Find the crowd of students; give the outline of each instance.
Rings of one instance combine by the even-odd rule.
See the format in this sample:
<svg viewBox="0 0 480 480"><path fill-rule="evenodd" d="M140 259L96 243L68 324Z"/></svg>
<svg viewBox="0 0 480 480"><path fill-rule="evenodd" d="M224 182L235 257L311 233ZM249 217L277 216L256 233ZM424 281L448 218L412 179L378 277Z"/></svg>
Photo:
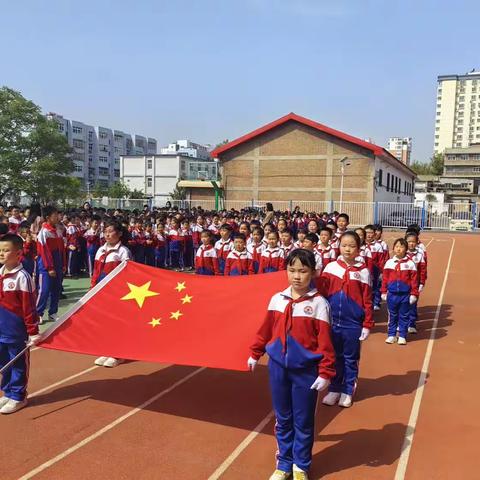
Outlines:
<svg viewBox="0 0 480 480"><path fill-rule="evenodd" d="M14 358L30 338L30 345L38 341L38 323L56 320L64 275L76 278L83 273L90 275L92 287L123 261L130 259L153 267L195 272L199 275L256 275L286 270L290 287L274 296L251 349L248 366L252 371L262 355L268 352L274 406L277 418L278 462L272 479L305 478L311 459L314 411L318 391L328 388L323 404L351 407L357 383L361 342L367 339L374 324L374 311L380 309L381 300L386 301L389 317L386 344L406 345L408 334L416 334L417 302L427 280L427 253L419 238L420 228L412 224L405 235L395 240L392 255L383 237L382 225L367 225L362 228L349 229L349 216L344 213L326 213L278 212L266 215L254 210L214 212L162 209L137 212L94 210L86 204L81 210L60 213L55 207L22 211L19 207L0 208L0 314L0 366ZM28 354L3 375L0 413L12 413L26 405L26 387L28 376ZM109 357L99 357L94 363L108 367L117 366L122 360ZM292 409L292 400L304 406L304 410ZM307 389L298 387L311 381Z"/></svg>

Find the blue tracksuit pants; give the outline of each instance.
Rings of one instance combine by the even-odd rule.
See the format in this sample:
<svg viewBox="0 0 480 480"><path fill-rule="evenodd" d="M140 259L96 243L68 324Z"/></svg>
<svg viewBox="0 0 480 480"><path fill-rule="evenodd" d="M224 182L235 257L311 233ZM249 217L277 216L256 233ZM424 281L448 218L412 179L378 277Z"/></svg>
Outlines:
<svg viewBox="0 0 480 480"><path fill-rule="evenodd" d="M314 429L315 413L318 391L309 389L319 374L316 366L303 369L289 369L271 359L268 365L272 400L276 418L275 433L278 445L277 468L290 473L294 464L301 469L306 471L310 468L312 457L312 448L314 440Z"/></svg>
<svg viewBox="0 0 480 480"><path fill-rule="evenodd" d="M329 387L329 391L351 395L354 394L356 383L358 378L361 343L359 339L362 329L362 325L354 326L347 328L333 324L331 329L332 341L334 347L336 358L336 374Z"/></svg>
<svg viewBox="0 0 480 480"><path fill-rule="evenodd" d="M400 338L401 337L406 338L409 326L411 306L409 303L409 293L397 294L388 293L387 298L387 304L389 316L388 327L388 336L395 336L398 328Z"/></svg>
<svg viewBox="0 0 480 480"><path fill-rule="evenodd" d="M416 328L416 323L418 316L418 301L411 305L410 304L409 315L409 322L408 327L411 327Z"/></svg>
<svg viewBox="0 0 480 480"><path fill-rule="evenodd" d="M381 303L381 286L380 277L381 271L376 267L373 268L372 277L372 300L373 306L377 306L379 307Z"/></svg>
<svg viewBox="0 0 480 480"><path fill-rule="evenodd" d="M82 253L78 249L73 251L68 249L67 254L67 271L69 275L76 276L80 275L80 269L81 265Z"/></svg>
<svg viewBox="0 0 480 480"><path fill-rule="evenodd" d="M87 259L89 276L91 277L93 274L95 259L96 253L98 249L96 246L92 246L87 248Z"/></svg>
<svg viewBox="0 0 480 480"><path fill-rule="evenodd" d="M161 268L165 268L166 252L166 248L162 248L160 249L156 249L155 252L155 266Z"/></svg>
<svg viewBox="0 0 480 480"><path fill-rule="evenodd" d="M42 317L49 302L49 307L48 312L50 316L58 312L58 307L59 299L62 287L62 279L63 275L61 269L56 268L56 277L51 277L43 266L41 258L39 257L37 267L37 288L38 292L37 301L37 313Z"/></svg>
<svg viewBox="0 0 480 480"><path fill-rule="evenodd" d="M19 359L3 373L1 384L1 389L6 397L18 401L24 400L27 394L27 389L29 366L30 360L29 351L27 350ZM25 348L25 340L24 342L8 343L0 342L0 368L4 366Z"/></svg>

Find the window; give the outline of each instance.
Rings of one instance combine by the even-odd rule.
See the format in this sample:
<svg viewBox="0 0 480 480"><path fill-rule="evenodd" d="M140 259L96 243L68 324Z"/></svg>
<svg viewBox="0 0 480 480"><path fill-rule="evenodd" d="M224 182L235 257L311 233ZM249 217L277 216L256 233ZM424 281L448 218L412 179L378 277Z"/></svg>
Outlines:
<svg viewBox="0 0 480 480"><path fill-rule="evenodd" d="M64 124L62 123L58 123L58 130L61 132L65 131L64 130Z"/></svg>
<svg viewBox="0 0 480 480"><path fill-rule="evenodd" d="M104 156L99 156L99 162L104 163L108 163L108 157Z"/></svg>
<svg viewBox="0 0 480 480"><path fill-rule="evenodd" d="M84 142L81 140L77 139L73 139L73 147L81 149L85 148L84 147Z"/></svg>
<svg viewBox="0 0 480 480"><path fill-rule="evenodd" d="M109 175L109 171L108 168L99 167L99 175L103 176L107 176Z"/></svg>
<svg viewBox="0 0 480 480"><path fill-rule="evenodd" d="M93 140L93 136L94 132L93 131L89 131L88 134L89 141L92 141Z"/></svg>
<svg viewBox="0 0 480 480"><path fill-rule="evenodd" d="M387 172L387 183L386 190L389 191L390 189L390 173Z"/></svg>
<svg viewBox="0 0 480 480"><path fill-rule="evenodd" d="M472 170L474 173L480 173L480 167L473 167Z"/></svg>
<svg viewBox="0 0 480 480"><path fill-rule="evenodd" d="M147 187L152 187L152 177L147 177Z"/></svg>
<svg viewBox="0 0 480 480"><path fill-rule="evenodd" d="M114 176L116 177L120 177L120 170L116 169L114 171Z"/></svg>
<svg viewBox="0 0 480 480"><path fill-rule="evenodd" d="M106 145L100 145L99 150L103 152L108 152L109 150L108 146Z"/></svg>
<svg viewBox="0 0 480 480"><path fill-rule="evenodd" d="M147 159L147 169L152 169L152 159Z"/></svg>
<svg viewBox="0 0 480 480"><path fill-rule="evenodd" d="M104 139L108 137L108 134L105 132L104 131L100 131L99 134L99 138Z"/></svg>
<svg viewBox="0 0 480 480"><path fill-rule="evenodd" d="M72 129L73 133L81 134L83 130L82 127L77 126L73 126Z"/></svg>
<svg viewBox="0 0 480 480"><path fill-rule="evenodd" d="M462 103L458 105L459 110L460 109L463 109L464 108L464 104Z"/></svg>
<svg viewBox="0 0 480 480"><path fill-rule="evenodd" d="M382 186L383 180L383 170L381 169L379 169L378 176L378 185L381 186Z"/></svg>
<svg viewBox="0 0 480 480"><path fill-rule="evenodd" d="M74 164L74 171L77 172L81 172L83 171L83 167L82 165Z"/></svg>

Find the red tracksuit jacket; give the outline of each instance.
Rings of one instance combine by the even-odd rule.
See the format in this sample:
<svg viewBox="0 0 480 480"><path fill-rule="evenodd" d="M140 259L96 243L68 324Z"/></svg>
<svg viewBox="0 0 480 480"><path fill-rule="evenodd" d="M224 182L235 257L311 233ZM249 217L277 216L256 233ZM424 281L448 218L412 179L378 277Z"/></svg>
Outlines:
<svg viewBox="0 0 480 480"><path fill-rule="evenodd" d="M401 259L400 259L395 256L388 260L384 267L381 291L382 293L399 294L407 294L417 296L419 295L418 288L419 283L418 279L417 270L414 262L407 256Z"/></svg>
<svg viewBox="0 0 480 480"><path fill-rule="evenodd" d="M318 363L318 374L327 380L335 376L335 355L330 334L330 315L328 303L319 293L316 289L312 289L299 299L293 300L291 294L291 286L285 290L274 295L270 301L267 313L251 347L251 357L258 360L266 352L272 360L288 368L307 368Z"/></svg>

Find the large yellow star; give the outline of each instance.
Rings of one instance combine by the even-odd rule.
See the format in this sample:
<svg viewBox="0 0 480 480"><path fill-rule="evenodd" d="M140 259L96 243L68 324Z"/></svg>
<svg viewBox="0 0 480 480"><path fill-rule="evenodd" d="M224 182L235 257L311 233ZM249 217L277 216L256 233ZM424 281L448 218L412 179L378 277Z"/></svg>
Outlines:
<svg viewBox="0 0 480 480"><path fill-rule="evenodd" d="M177 282L177 286L175 287L175 291L176 289L179 293L183 290L186 289L186 285L184 284L187 282Z"/></svg>
<svg viewBox="0 0 480 480"><path fill-rule="evenodd" d="M153 319L149 322L147 323L149 324L153 327L155 327L161 325L161 318L151 318Z"/></svg>
<svg viewBox="0 0 480 480"><path fill-rule="evenodd" d="M191 303L193 296L189 296L187 293L182 299L181 297L182 304Z"/></svg>
<svg viewBox="0 0 480 480"><path fill-rule="evenodd" d="M151 284L151 280L143 285L139 286L134 285L127 282L127 284L131 292L120 299L123 300L135 300L141 309L146 298L158 295L160 294L149 290Z"/></svg>
<svg viewBox="0 0 480 480"><path fill-rule="evenodd" d="M171 312L170 320L171 319L173 319L178 320L183 314L178 310L175 312Z"/></svg>

